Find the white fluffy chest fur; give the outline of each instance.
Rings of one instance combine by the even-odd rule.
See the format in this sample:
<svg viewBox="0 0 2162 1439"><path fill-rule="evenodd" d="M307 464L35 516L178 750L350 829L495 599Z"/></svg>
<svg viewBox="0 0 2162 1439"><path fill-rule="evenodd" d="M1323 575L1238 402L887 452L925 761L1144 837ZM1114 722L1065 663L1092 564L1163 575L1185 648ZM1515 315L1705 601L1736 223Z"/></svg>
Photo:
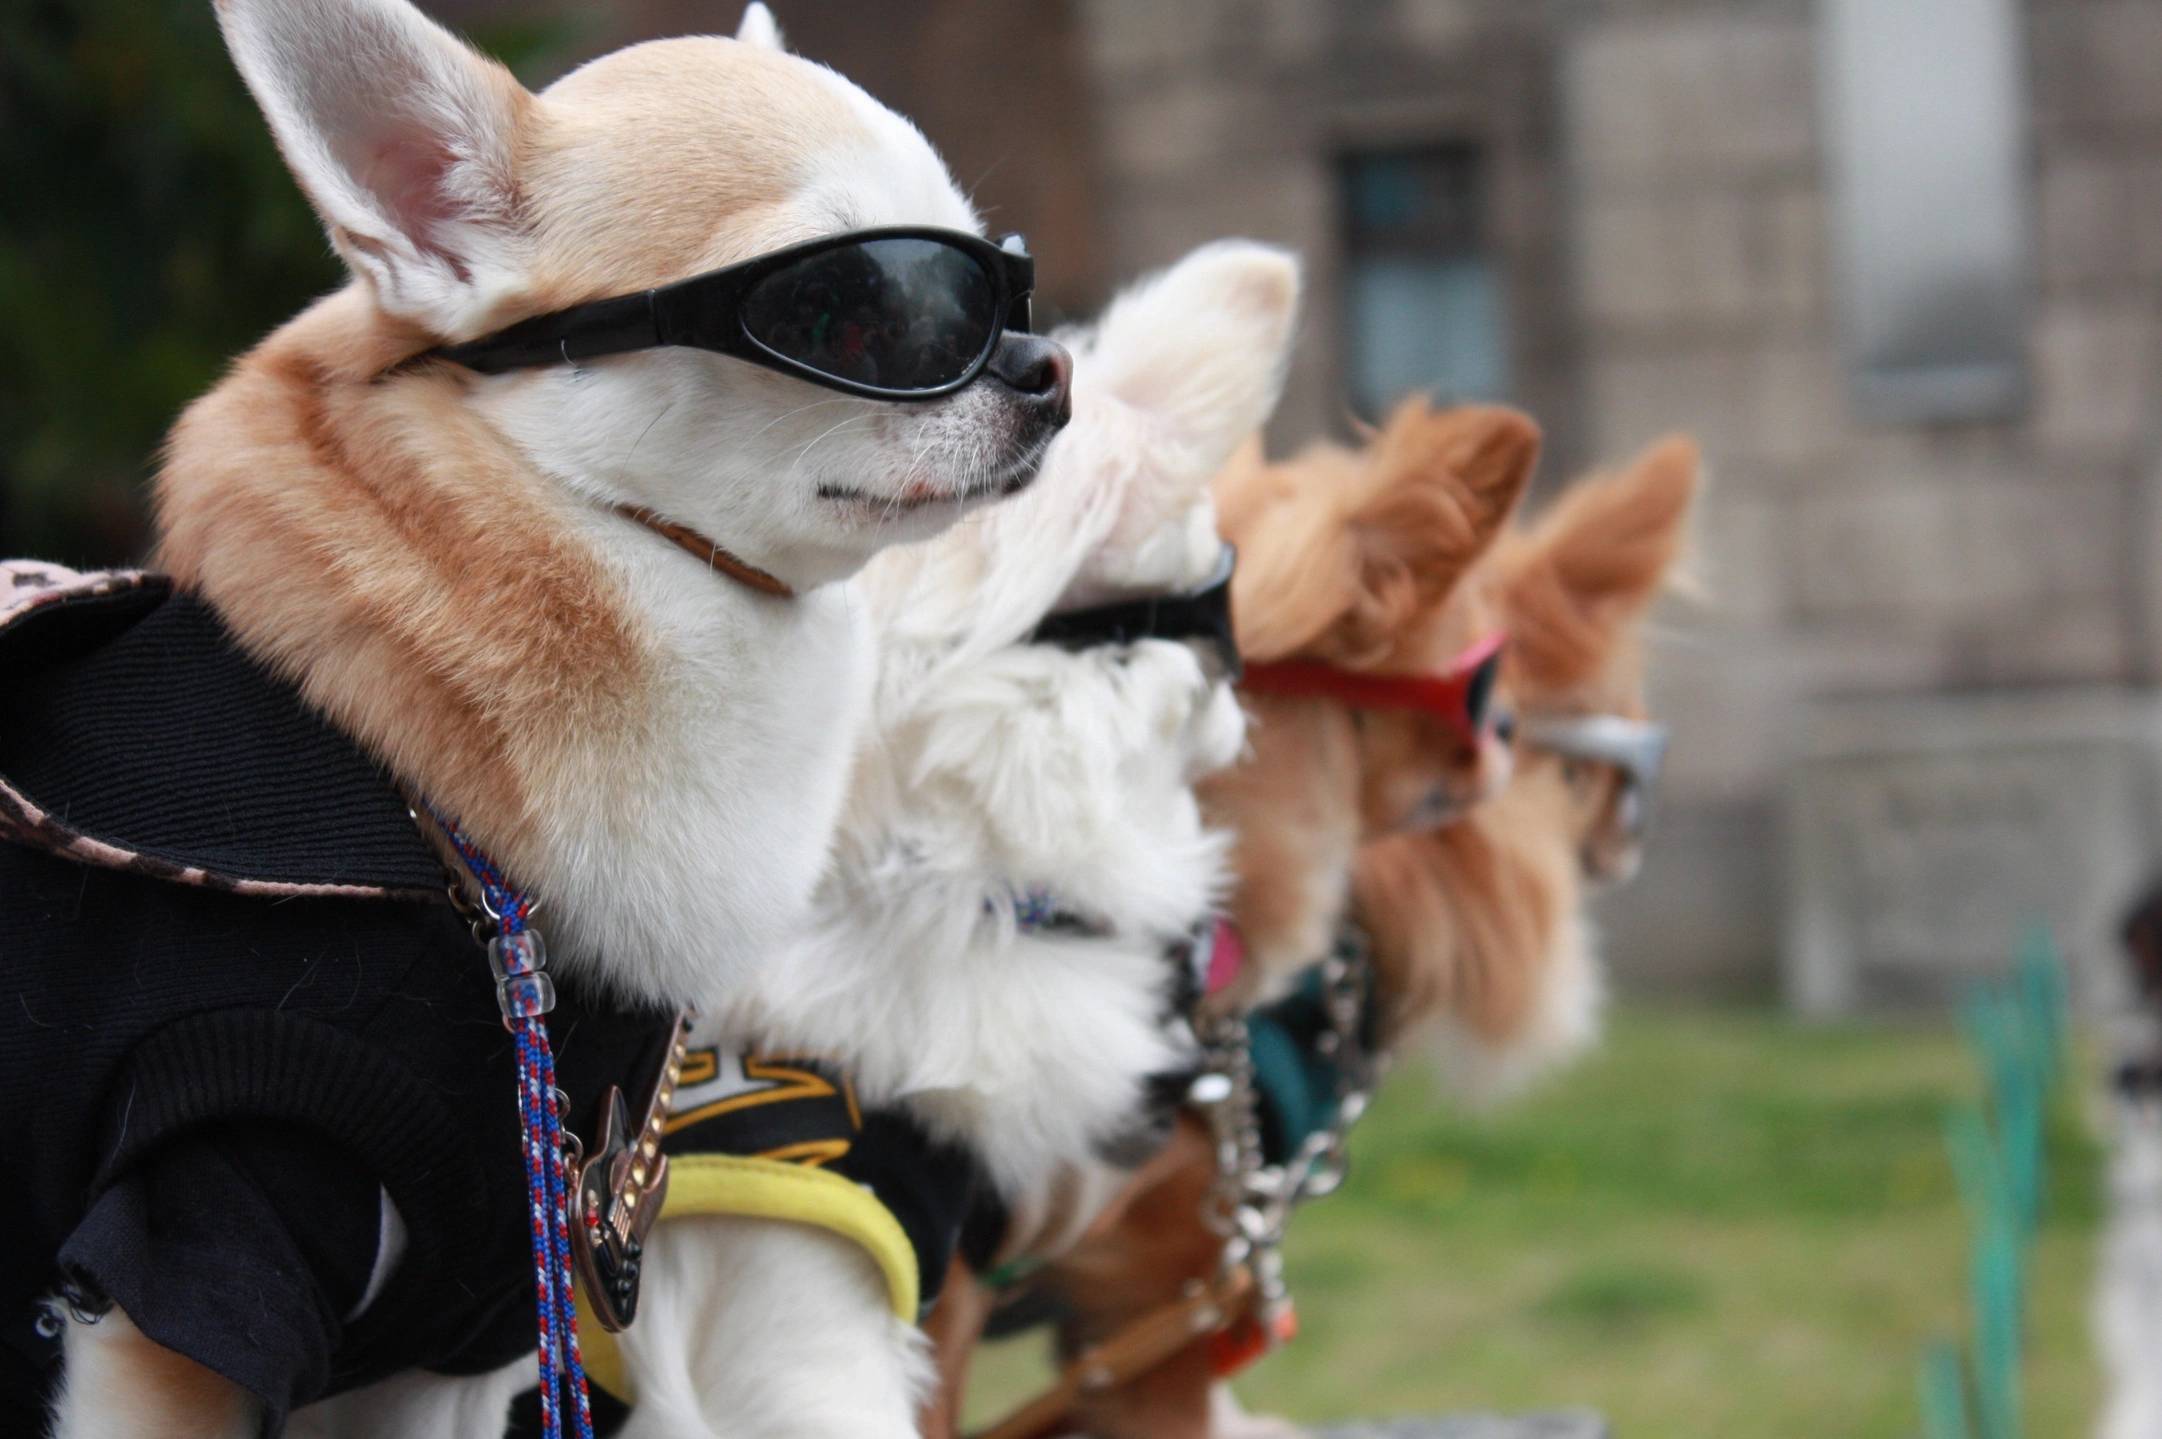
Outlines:
<svg viewBox="0 0 2162 1439"><path fill-rule="evenodd" d="M1166 947L1205 916L1221 893L1224 839L1205 829L1190 787L1194 774L1229 761L1242 737L1242 720L1226 686L1208 681L1188 648L1158 641L1125 650L1076 654L1019 645L975 663L882 733L861 763L832 873L817 893L813 929L724 1012L727 1025L750 1043L843 1056L867 1103L906 1101L935 1128L975 1149L1008 1194L1039 1182L1059 1160L1078 1160L1133 1121L1143 1079L1179 1058L1167 1014L1177 977ZM1035 894L1103 931L1088 936L1025 930L1015 920L1015 901Z"/></svg>
<svg viewBox="0 0 2162 1439"><path fill-rule="evenodd" d="M579 782L559 785L542 833L549 874L535 877L549 904L540 924L568 953L595 958L605 983L665 1002L714 1004L733 991L793 933L823 869L867 703L870 664L867 625L846 586L826 586L789 601L752 594L654 536L601 516L591 536L621 578L657 662L638 732L596 736L567 758Z"/></svg>

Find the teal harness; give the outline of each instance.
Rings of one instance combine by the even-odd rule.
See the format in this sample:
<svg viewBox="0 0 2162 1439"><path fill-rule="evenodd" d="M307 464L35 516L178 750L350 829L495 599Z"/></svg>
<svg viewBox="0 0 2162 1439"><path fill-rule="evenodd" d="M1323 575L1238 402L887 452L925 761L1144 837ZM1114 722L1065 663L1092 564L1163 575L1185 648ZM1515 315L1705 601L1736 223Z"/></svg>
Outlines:
<svg viewBox="0 0 2162 1439"><path fill-rule="evenodd" d="M1338 1125L1347 1092L1366 1090L1378 1044L1378 1016L1362 936L1351 931L1339 936L1328 959L1308 967L1293 993L1248 1015L1246 1026L1263 1157L1270 1166L1287 1164L1310 1139Z"/></svg>

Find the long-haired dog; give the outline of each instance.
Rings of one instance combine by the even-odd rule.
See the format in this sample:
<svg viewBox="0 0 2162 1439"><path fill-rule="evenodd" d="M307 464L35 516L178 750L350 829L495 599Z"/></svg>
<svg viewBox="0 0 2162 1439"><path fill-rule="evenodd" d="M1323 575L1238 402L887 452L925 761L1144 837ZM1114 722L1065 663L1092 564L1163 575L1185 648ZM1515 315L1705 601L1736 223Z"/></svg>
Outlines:
<svg viewBox="0 0 2162 1439"><path fill-rule="evenodd" d="M1025 484L1066 411L1065 358L987 311L1003 262L923 136L834 73L780 52L762 6L739 41L700 37L643 44L590 63L536 95L400 0L218 0L230 52L353 279L265 340L177 424L158 480L159 558L202 645L237 642L267 695L294 692L355 760L455 822L544 906L573 1111L598 1099L571 1075L605 1042L607 1010L713 1002L782 960L826 859L869 694L868 603L839 584L885 545L933 535L968 508ZM486 968L387 786L383 823L420 847L417 882L343 883L368 857L306 834L328 878L272 879L139 852L73 829L84 817L9 791L7 885L42 927L11 928L9 963L40 1029L71 1036L65 1066L34 1069L10 1030L9 1105L39 1117L13 1159L74 1212L10 1195L10 1326L84 1205L96 1201L100 1230L68 1240L78 1322L65 1322L61 1437L252 1435L311 1399L409 1369L308 1417L309 1433L488 1433L533 1365L532 1282L509 1047ZM835 318L832 332L789 324L824 300L770 289L765 343L692 315L664 340L657 288L844 231L896 225L963 233L939 252L980 268L949 287L982 338L970 379L906 405L872 383L884 358L939 376L937 344ZM277 1029L279 1067L207 1044L229 1098L121 1074L119 1014L147 1004L143 976L206 1024ZM393 1048L441 1033L474 1072L307 1086L279 1077L345 1051L288 1034L294 1027ZM418 1373L459 1303L527 1317L501 1353L462 1352L463 1380ZM350 1133L256 1132L302 1099L378 1112ZM304 769L225 796L226 817L309 804L317 775ZM18 1421L36 1429L41 1385L10 1349L0 1368ZM192 1179L207 1166L270 1213L244 1222ZM512 325L553 313L568 329L520 359ZM179 717L157 743L198 743L229 714ZM33 617L55 627L95 596L71 592ZM820 366L848 367L849 393L805 382ZM149 931L150 906L188 909L189 924ZM179 1127L151 1150L152 1094ZM267 997L232 1000L254 954ZM160 596L163 583L129 575L105 585ZM481 1120L436 1112L468 1092ZM375 989L348 989L349 971L387 975ZM834 308L875 294L863 275ZM182 673L170 650L153 692Z"/></svg>
<svg viewBox="0 0 2162 1439"><path fill-rule="evenodd" d="M1508 775L1507 743L1478 673L1492 671L1495 610L1482 589L1464 583L1503 531L1533 472L1539 433L1520 413L1498 408L1436 409L1419 399L1403 404L1359 450L1320 445L1287 462L1266 466L1251 446L1216 482L1221 521L1241 553L1235 608L1240 651L1248 663L1249 750L1239 765L1202 782L1210 816L1235 834L1228 912L1249 964L1210 1004L1243 1007L1325 953L1342 919L1358 846L1376 837L1439 822L1481 803ZM1187 1117L1108 1210L1098 1199L1088 1239L1057 1258L1041 1285L1065 1302L1064 1348L1077 1351L1175 1296L1188 1278L1206 1274L1223 1241L1200 1223L1200 1203L1214 1176L1214 1151ZM1202 1345L1134 1387L1083 1405L1075 1416L1091 1432L1206 1433L1209 1370ZM1377 703L1457 662L1472 650L1463 685L1439 685L1440 705ZM952 1388L973 1333L950 1317L939 1331Z"/></svg>
<svg viewBox="0 0 2162 1439"><path fill-rule="evenodd" d="M1255 973L1242 992L1269 987L1326 952L1347 903L1354 855L1361 844L1384 835L1423 830L1462 815L1501 789L1511 761L1487 685L1470 681L1447 709L1368 702L1356 682L1359 678L1415 676L1497 664L1495 607L1463 582L1503 531L1532 475L1540 442L1536 427L1518 412L1490 407L1437 408L1415 398L1402 404L1358 451L1325 445L1275 467L1246 461L1229 468L1216 484L1226 533L1241 549L1235 592L1239 644L1250 671L1243 698L1253 719L1249 757L1202 787L1211 812L1234 833L1235 884L1228 907ZM1274 685L1270 678L1288 674L1302 683Z"/></svg>
<svg viewBox="0 0 2162 1439"><path fill-rule="evenodd" d="M1460 1078L1491 1081L1498 1069L1518 1078L1589 1038L1599 987L1580 913L1584 880L1618 877L1633 861L1646 796L1615 763L1556 754L1526 738L1503 790L1437 828L1369 838L1351 862L1349 911L1369 935L1381 1043L1400 1047L1419 1029L1441 1026ZM1623 473L1581 483L1529 530L1510 533L1453 589L1450 645L1499 617L1509 636L1501 704L1520 710L1527 735L1543 722L1559 744L1571 741L1560 720L1643 718L1641 622L1679 555L1697 470L1694 448L1673 440L1655 448ZM1069 1316L1068 1349L1103 1341L1218 1265L1224 1239L1200 1219L1215 1180L1217 1153L1200 1126L1187 1122L1121 1201L1115 1216L1057 1266L1047 1281ZM1280 1436L1297 1432L1273 1418L1244 1415L1215 1375L1226 1366L1222 1346L1198 1341L1123 1386L1083 1396L1072 1417L1075 1431L1114 1438ZM1265 805L1239 812L1240 832L1283 822ZM1462 424L1492 412L1453 412Z"/></svg>
<svg viewBox="0 0 2162 1439"><path fill-rule="evenodd" d="M1503 681L1524 727L1517 773L1501 796L1457 826L1375 844L1360 855L1355 886L1358 908L1372 941L1390 1032L1432 1027L1445 1079L1473 1094L1507 1091L1593 1040L1603 986L1583 911L1586 884L1616 883L1634 873L1643 840L1657 751L1632 767L1620 751L1606 759L1584 741L1586 722L1603 722L1626 734L1645 720L1643 622L1683 556L1700 467L1694 444L1678 437L1655 444L1624 470L1580 482L1497 554L1495 571L1511 640Z"/></svg>
<svg viewBox="0 0 2162 1439"><path fill-rule="evenodd" d="M1136 596L1178 595L1211 579L1222 558L1207 482L1272 407L1290 339L1297 270L1284 254L1228 241L1204 249L1118 298L1095 328L1073 336L1076 413L1032 491L930 544L890 553L867 570L861 590L883 633L874 718L811 932L705 1022L757 1052L820 1056L842 1069L863 1112L902 1111L932 1140L966 1153L1018 1227L1057 1229L1062 1219L1041 1207L1057 1173L1117 1147L1131 1128L1148 1076L1181 1066L1189 1040L1171 1014L1183 977L1177 953L1223 892L1226 839L1205 824L1193 783L1235 757L1244 728L1225 659L1207 646L1138 637L1079 649L1031 641L1046 613ZM634 1435L912 1435L929 1371L913 1315L892 1312L888 1284L860 1248L815 1228L767 1218L669 1216L652 1235L641 1321L623 1338Z"/></svg>

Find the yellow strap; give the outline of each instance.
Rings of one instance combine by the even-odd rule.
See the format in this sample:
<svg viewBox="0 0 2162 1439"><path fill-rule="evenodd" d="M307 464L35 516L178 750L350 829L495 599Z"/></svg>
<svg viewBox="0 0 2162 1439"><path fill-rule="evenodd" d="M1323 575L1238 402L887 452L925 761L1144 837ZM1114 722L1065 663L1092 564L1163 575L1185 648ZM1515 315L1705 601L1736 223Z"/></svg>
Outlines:
<svg viewBox="0 0 2162 1439"><path fill-rule="evenodd" d="M685 1216L710 1215L791 1221L820 1227L860 1246L883 1272L895 1316L912 1325L918 1318L920 1283L913 1246L901 1225L871 1191L838 1174L821 1168L763 1158L703 1153L670 1156L667 1194L660 1224ZM590 1381L627 1403L634 1399L615 1336L599 1328L581 1290L578 1294L579 1346Z"/></svg>

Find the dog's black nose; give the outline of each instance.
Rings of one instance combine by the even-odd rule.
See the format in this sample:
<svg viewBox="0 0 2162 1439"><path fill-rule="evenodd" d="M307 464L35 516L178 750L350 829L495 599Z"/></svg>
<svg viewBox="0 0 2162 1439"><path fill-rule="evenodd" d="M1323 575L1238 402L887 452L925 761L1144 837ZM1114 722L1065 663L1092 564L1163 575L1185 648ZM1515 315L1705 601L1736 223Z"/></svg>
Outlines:
<svg viewBox="0 0 2162 1439"><path fill-rule="evenodd" d="M986 368L992 376L1020 395L1049 424L1062 427L1071 417L1072 359L1063 346L1039 336L1007 331L1000 336Z"/></svg>

